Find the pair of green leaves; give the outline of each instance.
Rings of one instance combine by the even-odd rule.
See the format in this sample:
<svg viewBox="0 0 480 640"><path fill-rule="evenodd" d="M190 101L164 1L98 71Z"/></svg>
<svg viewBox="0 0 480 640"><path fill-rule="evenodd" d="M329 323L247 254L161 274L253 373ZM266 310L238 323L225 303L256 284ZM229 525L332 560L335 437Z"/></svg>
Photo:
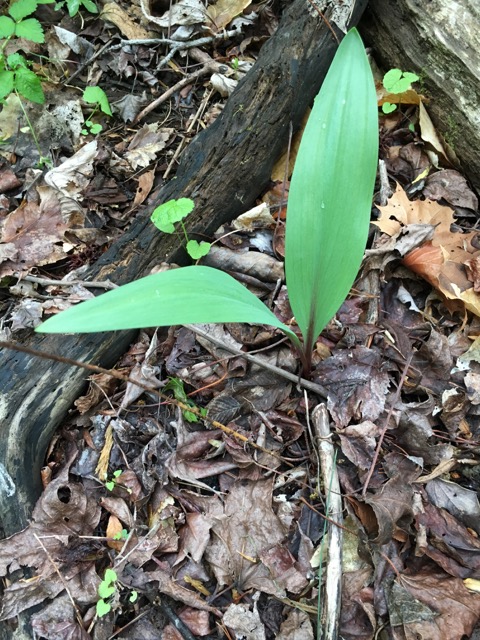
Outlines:
<svg viewBox="0 0 480 640"><path fill-rule="evenodd" d="M308 368L309 356L315 340L346 297L359 269L367 238L378 151L378 117L374 82L362 41L354 28L345 37L339 47L310 115L297 157L289 194L286 234L286 279L291 306L304 339L303 346L292 330L277 319L275 315L248 290L227 274L206 266L192 266L148 276L72 308L46 321L36 331L51 333L86 332L193 323L239 322L269 324L282 330L301 351L304 368Z"/></svg>
<svg viewBox="0 0 480 640"><path fill-rule="evenodd" d="M192 211L194 207L194 202L188 198L181 198L177 200L172 200L161 205L154 210L151 216L151 220L156 227L164 233L173 234L175 231L175 223L180 223L186 239L186 248L187 252L193 260L198 260L208 254L212 245L206 241L199 242L188 237L183 221Z"/></svg>
<svg viewBox="0 0 480 640"><path fill-rule="evenodd" d="M419 80L419 76L410 72L404 72L399 69L395 68L389 71L384 75L383 82L384 87L388 93L397 95L406 92L411 88L411 84ZM385 102L382 106L383 113L388 114L396 110L397 106L389 102Z"/></svg>

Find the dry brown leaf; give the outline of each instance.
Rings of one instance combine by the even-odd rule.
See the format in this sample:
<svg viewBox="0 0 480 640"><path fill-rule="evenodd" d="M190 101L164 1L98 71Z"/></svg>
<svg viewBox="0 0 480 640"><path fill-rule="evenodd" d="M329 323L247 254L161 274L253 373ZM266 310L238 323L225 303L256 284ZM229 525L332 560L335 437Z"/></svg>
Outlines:
<svg viewBox="0 0 480 640"><path fill-rule="evenodd" d="M214 30L218 32L225 28L235 17L243 12L243 10L251 4L251 0L219 0L214 4L210 4L206 11L206 13L214 25Z"/></svg>
<svg viewBox="0 0 480 640"><path fill-rule="evenodd" d="M66 254L61 244L65 232L68 228L68 224L64 222L60 201L56 194L52 189L40 191L41 201L39 205L33 202L27 203L23 202L16 210L9 214L3 222L0 239L3 246L0 269L0 277L27 270L33 267L52 263L64 258Z"/></svg>
<svg viewBox="0 0 480 640"><path fill-rule="evenodd" d="M156 37L151 33L144 29L135 21L130 18L129 14L125 11L115 2L110 2L105 4L100 16L104 20L114 24L127 39L147 39L151 37Z"/></svg>
<svg viewBox="0 0 480 640"><path fill-rule="evenodd" d="M374 223L385 233L390 236L396 236L415 224L433 225L434 229L432 240L411 251L405 256L403 261L406 266L429 282L449 300L461 300L467 309L480 317L480 298L472 286L472 280L475 284L475 262L480 253L471 242L478 235L474 232L466 234L455 233L450 230L453 222L453 210L449 207L443 206L431 200L419 201L410 201L402 188L398 184L396 190L385 207L380 207L381 217ZM466 275L470 273L471 279Z"/></svg>

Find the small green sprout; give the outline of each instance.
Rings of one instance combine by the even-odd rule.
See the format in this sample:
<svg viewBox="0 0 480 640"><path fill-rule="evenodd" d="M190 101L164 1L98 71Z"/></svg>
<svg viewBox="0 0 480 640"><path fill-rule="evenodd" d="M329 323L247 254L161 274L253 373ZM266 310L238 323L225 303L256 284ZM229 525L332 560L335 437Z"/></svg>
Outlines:
<svg viewBox="0 0 480 640"><path fill-rule="evenodd" d="M98 590L99 599L96 605L96 612L99 617L103 617L111 611L111 605L110 600L117 590L117 574L113 569L107 568L104 575L104 578L99 585Z"/></svg>
<svg viewBox="0 0 480 640"><path fill-rule="evenodd" d="M419 80L419 76L410 72L405 72L395 68L387 72L384 76L383 81L383 85L386 91L391 94L400 94L406 92L411 88L411 84ZM382 106L383 113L388 114L396 110L397 106L389 102L385 102Z"/></svg>
<svg viewBox="0 0 480 640"><path fill-rule="evenodd" d="M113 540L117 541L122 540L126 540L128 537L128 532L124 527L122 530L118 532L113 536Z"/></svg>
<svg viewBox="0 0 480 640"><path fill-rule="evenodd" d="M108 491L113 491L114 489L117 485L116 478L117 478L122 474L122 470L118 469L118 470L114 471L111 479L106 481L105 483L105 487L106 487Z"/></svg>
<svg viewBox="0 0 480 640"><path fill-rule="evenodd" d="M61 8L66 4L70 17L74 17L79 11L81 7L85 8L89 12L93 14L98 14L98 9L95 3L91 0L63 0L56 3L55 8L57 10Z"/></svg>
<svg viewBox="0 0 480 640"><path fill-rule="evenodd" d="M199 411L202 416L206 416L207 412L206 408L198 408L195 404L186 394L183 381L174 377L170 377L168 382L164 387L163 391L172 391L176 400ZM191 423L195 423L199 421L198 415L186 409L182 411L182 413L184 418Z"/></svg>
<svg viewBox="0 0 480 640"><path fill-rule="evenodd" d="M181 198L177 200L171 200L157 207L153 212L151 216L151 220L156 227L165 233L172 234L175 232L175 223L180 223L182 229L186 240L186 248L187 252L193 260L198 260L209 253L211 247L210 243L203 241L199 243L195 240L189 239L183 220L186 217L190 214L194 207L194 202L188 198Z"/></svg>
<svg viewBox="0 0 480 640"><path fill-rule="evenodd" d="M100 124L92 122L92 118L98 110L109 116L112 116L111 108L107 97L103 89L97 86L87 86L84 91L82 97L85 103L94 104L94 110L84 124L84 127L81 132L84 135L92 134L95 135L101 132L103 128Z"/></svg>

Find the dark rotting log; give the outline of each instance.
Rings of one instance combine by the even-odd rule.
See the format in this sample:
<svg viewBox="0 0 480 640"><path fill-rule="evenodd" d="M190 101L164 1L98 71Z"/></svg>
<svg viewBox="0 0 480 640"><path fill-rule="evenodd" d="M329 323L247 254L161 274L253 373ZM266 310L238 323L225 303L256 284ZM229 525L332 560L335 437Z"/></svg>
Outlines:
<svg viewBox="0 0 480 640"><path fill-rule="evenodd" d="M314 13L310 13L308 0L295 0L285 12L277 31L262 49L257 62L229 99L220 117L191 143L183 157L176 176L160 191L160 202L184 195L194 198L196 208L188 220L188 232L200 231L207 234L249 208L268 183L273 165L287 144L290 122L295 131L321 85L337 47L330 28ZM55 429L64 418L85 384L86 372L81 369L3 349L0 355L0 514L4 535L9 535L26 526L34 503L41 490L39 475L46 448ZM144 214L134 221L129 231L115 243L89 271L90 279L108 279L119 285L145 275L150 268L164 260L180 259L179 246L176 237L161 234L151 225L148 214ZM42 351L108 367L116 362L134 337L134 331L70 336L29 335L22 344ZM349 26L357 24L366 2L361 0L355 3ZM326 9L326 16L335 2L331 0Z"/></svg>

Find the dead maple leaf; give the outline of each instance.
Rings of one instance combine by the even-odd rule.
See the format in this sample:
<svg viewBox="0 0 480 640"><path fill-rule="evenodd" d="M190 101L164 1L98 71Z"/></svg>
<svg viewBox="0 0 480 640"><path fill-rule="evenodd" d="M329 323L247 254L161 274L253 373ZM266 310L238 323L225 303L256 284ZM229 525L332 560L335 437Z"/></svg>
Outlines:
<svg viewBox="0 0 480 640"><path fill-rule="evenodd" d="M474 231L466 234L455 233L450 230L454 221L452 209L431 200L419 201L410 201L401 186L397 185L396 191L385 207L379 207L382 216L374 223L388 236L398 236L413 225L424 224L434 227L432 240L410 251L403 259L405 265L426 280L449 300L461 300L467 309L480 317L480 298L472 285L472 281L477 287L476 261L480 254L472 242L477 235Z"/></svg>

